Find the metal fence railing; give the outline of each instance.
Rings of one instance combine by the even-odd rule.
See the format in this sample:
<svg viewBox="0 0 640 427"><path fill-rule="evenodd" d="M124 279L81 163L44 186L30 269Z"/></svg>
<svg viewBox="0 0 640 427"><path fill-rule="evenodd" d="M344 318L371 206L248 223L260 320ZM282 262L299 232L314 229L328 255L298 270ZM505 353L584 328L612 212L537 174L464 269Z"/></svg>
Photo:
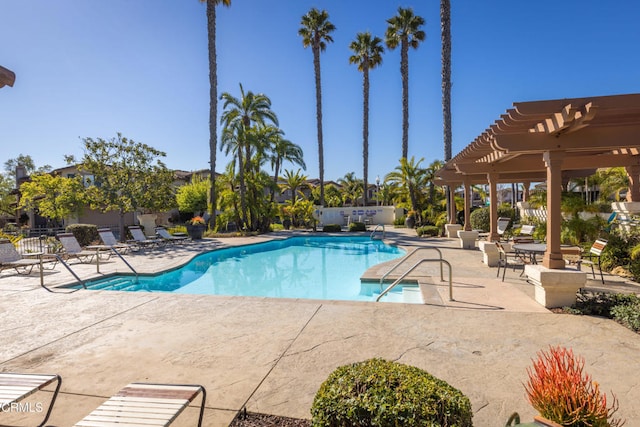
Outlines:
<svg viewBox="0 0 640 427"><path fill-rule="evenodd" d="M6 230L2 232L13 240L18 252L23 254L40 252L43 253L56 253L60 251L61 247L60 243L55 236L66 231L66 227L59 227L53 228L21 228L9 231ZM99 226L99 228L109 228L119 240L119 225L109 225L107 226Z"/></svg>

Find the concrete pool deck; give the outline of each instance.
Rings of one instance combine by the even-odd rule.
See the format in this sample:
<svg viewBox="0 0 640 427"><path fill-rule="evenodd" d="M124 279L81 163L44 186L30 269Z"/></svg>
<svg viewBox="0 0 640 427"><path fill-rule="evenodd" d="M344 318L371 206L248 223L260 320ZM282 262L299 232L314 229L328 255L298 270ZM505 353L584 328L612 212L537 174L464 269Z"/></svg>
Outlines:
<svg viewBox="0 0 640 427"><path fill-rule="evenodd" d="M436 245L453 267L453 302L448 301L448 289L435 272L433 299L425 305L118 292L110 291L80 291L71 293L54 287L72 279L59 265L54 272L45 272L45 283L57 292L51 293L41 288L37 272L26 278L7 271L0 273L0 327L4 337L0 352L0 372L59 373L64 381L48 425L62 427L71 426L129 382L199 383L208 391L204 426L227 426L240 409L293 417L310 418L310 407L318 387L336 367L376 356L419 367L459 388L472 402L475 427L503 425L514 410L529 421L535 413L526 400L522 384L526 381L526 370L538 351L561 343L586 359L586 370L609 396L612 390L620 402L619 416L627 419L627 426L640 425L640 387L636 384L640 363L640 336L607 319L553 314L533 301L531 286L515 272L507 271L505 283L495 278L496 269L484 266L479 250L461 250L457 239L419 239L404 229L387 232L388 240L404 246ZM139 272L153 271L179 265L199 251L211 248L211 240L197 244L125 256ZM29 426L38 422L40 414L0 412L0 425ZM217 239L223 246L257 242L288 235L284 233L239 239ZM636 290L636 284L608 275L606 286L613 289ZM122 262L112 259L101 264L101 272L127 271ZM178 419L178 426L193 425L198 415L194 406ZM82 278L95 273L96 265L72 265ZM37 393L29 398L30 402L48 402L48 394ZM598 281L589 280L589 286L600 286Z"/></svg>

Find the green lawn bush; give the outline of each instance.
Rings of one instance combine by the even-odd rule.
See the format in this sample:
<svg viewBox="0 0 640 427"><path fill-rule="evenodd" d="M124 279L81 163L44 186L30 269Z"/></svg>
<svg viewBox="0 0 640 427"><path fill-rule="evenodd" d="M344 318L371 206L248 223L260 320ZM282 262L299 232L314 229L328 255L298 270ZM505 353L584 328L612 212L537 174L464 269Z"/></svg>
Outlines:
<svg viewBox="0 0 640 427"><path fill-rule="evenodd" d="M98 229L96 225L90 224L72 224L66 227L65 231L73 234L76 239L81 246L86 246L91 244L99 239Z"/></svg>
<svg viewBox="0 0 640 427"><path fill-rule="evenodd" d="M337 224L325 224L323 227L322 231L325 232L340 232L341 230L341 226Z"/></svg>
<svg viewBox="0 0 640 427"><path fill-rule="evenodd" d="M472 413L470 401L465 395L445 382L416 367L401 364L380 359L371 359L337 368L320 387L316 395L311 409L312 425L316 427L388 426L463 427L472 426Z"/></svg>
<svg viewBox="0 0 640 427"><path fill-rule="evenodd" d="M416 229L417 235L421 237L424 236L439 236L441 231L440 227L429 225L430 226L425 226L419 227Z"/></svg>
<svg viewBox="0 0 640 427"><path fill-rule="evenodd" d="M640 299L636 299L636 301L628 304L623 304L614 306L611 310L611 312L613 319L635 332L640 332Z"/></svg>
<svg viewBox="0 0 640 427"><path fill-rule="evenodd" d="M352 232L357 232L368 231L366 230L366 226L364 223L360 222L351 222L349 225L349 231Z"/></svg>
<svg viewBox="0 0 640 427"><path fill-rule="evenodd" d="M473 210L470 215L470 221L472 229L477 230L481 230L485 232L490 231L490 211L489 207L484 207ZM515 217L515 212L513 209L505 207L498 207L498 217L508 217L512 220L507 228L507 231L511 229L513 225L513 221Z"/></svg>

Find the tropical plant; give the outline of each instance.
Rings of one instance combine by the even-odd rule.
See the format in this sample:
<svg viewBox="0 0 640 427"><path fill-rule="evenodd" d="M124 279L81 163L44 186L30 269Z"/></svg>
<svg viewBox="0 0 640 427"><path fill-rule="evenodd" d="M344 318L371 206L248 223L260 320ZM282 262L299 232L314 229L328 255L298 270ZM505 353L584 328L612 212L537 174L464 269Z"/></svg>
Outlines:
<svg viewBox="0 0 640 427"><path fill-rule="evenodd" d="M203 179L200 175L194 174L190 182L178 188L176 192L176 200L179 211L193 213L201 213L208 209L208 196L210 193L210 189L211 181L208 179Z"/></svg>
<svg viewBox="0 0 640 427"><path fill-rule="evenodd" d="M400 44L401 54L401 64L400 68L402 81L402 116L403 120L402 135L402 158L406 159L408 155L409 104L409 76L408 53L409 46L415 50L426 37L425 31L420 29L425 22L423 18L414 14L412 8L406 8L398 7L398 15L387 20L388 26L385 35L385 42L388 48L393 50Z"/></svg>
<svg viewBox="0 0 640 427"><path fill-rule="evenodd" d="M363 189L361 182L361 180L357 179L354 172L349 172L342 178L338 179L338 183L341 187L340 191L342 196L343 205L349 204L352 206L357 206L358 200L362 195Z"/></svg>
<svg viewBox="0 0 640 427"><path fill-rule="evenodd" d="M607 199L613 197L616 201L620 201L620 193L628 189L629 183L628 176L624 167L615 167L603 170L599 170L597 173L600 184L600 197L603 199Z"/></svg>
<svg viewBox="0 0 640 427"><path fill-rule="evenodd" d="M291 191L291 204L295 205L298 200L298 195L305 197L301 190L307 188L307 176L303 175L299 169L294 172L290 170L284 170L284 182L281 186L282 191Z"/></svg>
<svg viewBox="0 0 640 427"><path fill-rule="evenodd" d="M237 171L239 179L241 219L243 228L248 222L248 218L245 177L252 166L250 162L255 145L250 144L255 140L251 131L252 125L266 126L270 122L277 126L278 122L276 114L271 109L271 101L265 94L255 94L251 91L245 92L240 83L241 98L237 98L227 92L221 95L224 111L220 119L223 124L223 131L221 141L221 148L226 150L226 154L232 152L237 163Z"/></svg>
<svg viewBox="0 0 640 427"><path fill-rule="evenodd" d="M612 417L619 407L615 395L609 407L606 394L601 394L599 384L591 379L590 375L584 372L585 361L583 357L574 355L573 350L560 346L550 346L549 352L539 351L537 360L533 361L533 367L527 369L529 379L525 385L525 390L530 403L542 416L563 426L584 427L597 427L622 426L624 421Z"/></svg>
<svg viewBox="0 0 640 427"><path fill-rule="evenodd" d="M416 162L413 155L410 160L403 158L400 159L400 165L395 168L396 169L385 176L385 181L393 185L397 185L402 191L402 195L410 204L410 209L419 213L419 201L421 196L420 189L425 187L426 173L424 169L420 168L420 164L424 159L422 158Z"/></svg>
<svg viewBox="0 0 640 427"><path fill-rule="evenodd" d="M452 152L451 107L451 28L450 5L450 0L440 0L440 7L441 33L441 55L442 69L441 73L442 83L442 101L443 123L444 159L445 162L451 160Z"/></svg>
<svg viewBox="0 0 640 427"><path fill-rule="evenodd" d="M271 145L270 149L271 153L270 157L269 157L273 171L274 183L275 188L271 191L271 201L274 201L275 189L277 186L280 168L285 161L298 165L304 170L306 170L306 165L303 158L303 151L301 147L288 140L283 138L283 133L280 129L276 129L267 136L267 138Z"/></svg>
<svg viewBox="0 0 640 427"><path fill-rule="evenodd" d="M369 70L374 68L382 63L382 54L385 50L381 44L383 40L378 37L373 37L369 31L362 33L358 33L355 40L351 42L350 48L354 53L349 59L349 63L358 65L358 70L363 73L363 205L367 206L368 202L367 198L368 180L368 160L369 112L369 93L370 89L369 76Z"/></svg>
<svg viewBox="0 0 640 427"><path fill-rule="evenodd" d="M320 193L320 205L324 207L324 168L323 145L322 118L322 103L320 53L325 51L327 43L334 42L331 33L335 30L335 26L329 21L328 13L324 10L320 11L313 7L309 12L302 17L301 22L301 27L297 33L302 37L304 47L311 47L313 56L316 96L316 113L319 167Z"/></svg>
<svg viewBox="0 0 640 427"><path fill-rule="evenodd" d="M80 177L68 178L60 176L56 176L46 173L37 173L32 175L30 181L21 184L20 189L21 194L19 207L25 209L38 209L40 215L51 219L55 221L61 221L70 216L81 214L86 202L84 187Z"/></svg>
<svg viewBox="0 0 640 427"><path fill-rule="evenodd" d="M208 41L209 63L210 99L209 127L210 177L212 184L210 188L209 200L213 202L210 214L212 223L216 224L216 211L215 207L216 195L215 174L217 147L217 104L218 100L217 91L217 63L216 40L216 9L217 5L221 4L227 7L231 5L231 0L198 0L201 2L206 2L207 30Z"/></svg>
<svg viewBox="0 0 640 427"><path fill-rule="evenodd" d="M119 215L120 236L125 237L124 214L139 209L166 211L175 206L175 193L173 185L174 175L160 159L167 154L148 145L131 140L118 133L116 138L108 140L87 138L83 139L85 153L78 169L94 176L95 182L87 190L89 205L104 212L115 210Z"/></svg>

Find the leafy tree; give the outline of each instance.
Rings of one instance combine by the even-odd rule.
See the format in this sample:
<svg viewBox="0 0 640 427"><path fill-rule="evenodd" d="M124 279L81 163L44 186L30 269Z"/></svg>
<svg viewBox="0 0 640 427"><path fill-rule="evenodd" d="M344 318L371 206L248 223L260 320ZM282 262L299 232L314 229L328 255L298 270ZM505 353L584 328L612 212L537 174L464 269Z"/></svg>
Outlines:
<svg viewBox="0 0 640 427"><path fill-rule="evenodd" d="M349 59L350 64L357 64L358 68L363 74L363 205L367 207L368 167L368 137L369 131L368 127L369 123L369 92L370 88L369 77L369 70L374 68L382 63L382 54L385 50L381 44L383 40L378 37L372 37L371 33L366 32L364 33L358 33L355 40L350 44L350 48L354 53Z"/></svg>
<svg viewBox="0 0 640 427"><path fill-rule="evenodd" d="M324 168L323 145L322 118L322 102L320 56L321 52L325 51L327 44L333 42L331 34L335 30L335 26L328 20L329 16L326 10L319 11L318 9L313 8L301 18L301 27L297 33L303 38L303 48L311 47L313 56L316 96L316 112L319 166L320 194L320 205L324 207Z"/></svg>
<svg viewBox="0 0 640 427"><path fill-rule="evenodd" d="M419 45L426 37L425 32L419 28L426 23L422 17L414 15L412 8L405 8L399 7L397 15L387 20L388 27L385 34L385 41L388 48L393 50L400 44L401 52L401 61L402 95L402 114L403 118L402 141L402 158L407 158L408 154L409 103L408 99L409 95L409 91L408 82L409 78L408 51L409 47L416 49Z"/></svg>
<svg viewBox="0 0 640 427"><path fill-rule="evenodd" d="M40 215L44 216L56 221L61 221L70 216L77 215L81 213L86 202L84 187L80 177L70 178L43 173L31 175L31 181L23 183L20 187L21 194L19 207L25 209L38 209Z"/></svg>
<svg viewBox="0 0 640 427"><path fill-rule="evenodd" d="M11 179L8 175L0 174L0 215L14 216L16 214L15 210L11 205L16 202L16 196L11 194L11 193L15 186L15 180Z"/></svg>
<svg viewBox="0 0 640 427"><path fill-rule="evenodd" d="M416 162L413 155L410 160L403 158L400 159L400 165L396 167L394 171L390 172L385 178L385 182L396 185L402 189L402 195L410 201L410 209L419 213L419 202L421 194L420 191L425 186L426 180L426 173L425 169L420 168L420 164L424 159L422 158Z"/></svg>
<svg viewBox="0 0 640 427"><path fill-rule="evenodd" d="M130 140L118 133L116 137L109 140L87 138L83 139L85 154L78 169L94 176L94 185L87 189L89 204L94 209L98 209L104 212L116 210L120 217L120 236L125 237L124 222L124 214L139 209L159 210L164 211L176 205L173 183L174 174L159 159L167 154L148 145Z"/></svg>
<svg viewBox="0 0 640 427"><path fill-rule="evenodd" d="M192 177L191 182L178 188L176 192L176 198L178 209L182 212L200 213L208 209L208 195L210 192L211 181L194 174Z"/></svg>
<svg viewBox="0 0 640 427"><path fill-rule="evenodd" d="M16 158L7 160L4 165L5 171L9 174L15 176L16 166L21 165L25 167L27 174L32 174L37 172L42 173L50 172L53 168L49 165L45 165L41 167L36 168L34 161L30 155L25 155L21 154Z"/></svg>
<svg viewBox="0 0 640 427"><path fill-rule="evenodd" d="M609 168L605 170L598 171L597 175L599 176L600 186L600 197L605 200L606 200L612 197L617 201L619 201L621 192L628 189L629 183L628 176L624 167L616 167L612 168Z"/></svg>
<svg viewBox="0 0 640 427"><path fill-rule="evenodd" d="M207 28L209 59L210 102L209 129L210 137L209 141L210 157L210 177L212 184L210 188L209 200L216 201L215 168L216 164L217 144L217 104L218 100L217 91L217 64L216 41L216 7L221 4L227 7L231 5L231 0L200 0L200 2L206 2ZM216 223L215 218L216 214L215 203L212 203L211 217L210 221L214 224Z"/></svg>

